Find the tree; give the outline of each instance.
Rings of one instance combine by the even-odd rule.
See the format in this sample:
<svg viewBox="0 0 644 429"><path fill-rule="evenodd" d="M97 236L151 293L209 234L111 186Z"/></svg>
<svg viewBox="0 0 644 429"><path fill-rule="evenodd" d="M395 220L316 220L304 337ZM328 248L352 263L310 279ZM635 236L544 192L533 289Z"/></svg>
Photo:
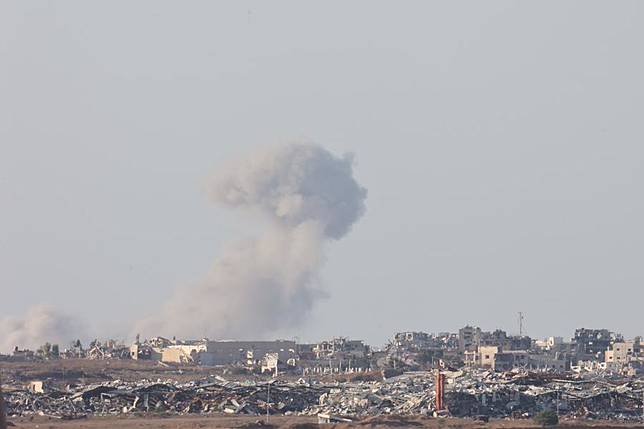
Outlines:
<svg viewBox="0 0 644 429"><path fill-rule="evenodd" d="M543 427L550 426L554 426L559 423L559 419L557 413L553 411L544 411L544 412L537 414L534 419L535 423Z"/></svg>
<svg viewBox="0 0 644 429"><path fill-rule="evenodd" d="M48 342L45 343L45 344L41 346L40 350L43 357L45 358L49 358L51 354L52 345Z"/></svg>

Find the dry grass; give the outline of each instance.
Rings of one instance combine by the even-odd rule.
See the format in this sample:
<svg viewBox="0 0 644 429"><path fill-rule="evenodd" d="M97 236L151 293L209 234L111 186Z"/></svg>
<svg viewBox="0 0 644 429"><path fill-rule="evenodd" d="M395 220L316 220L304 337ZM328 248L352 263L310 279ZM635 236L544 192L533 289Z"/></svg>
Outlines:
<svg viewBox="0 0 644 429"><path fill-rule="evenodd" d="M115 360L71 360L56 360L40 362L0 362L0 374L6 384L25 384L32 380L50 380L56 383L64 384L71 383L94 383L112 380L135 381L146 379L150 380L167 379L183 382L205 378L211 375L223 375L223 369L184 365L166 367L150 361ZM231 377L224 375L228 378L235 379Z"/></svg>

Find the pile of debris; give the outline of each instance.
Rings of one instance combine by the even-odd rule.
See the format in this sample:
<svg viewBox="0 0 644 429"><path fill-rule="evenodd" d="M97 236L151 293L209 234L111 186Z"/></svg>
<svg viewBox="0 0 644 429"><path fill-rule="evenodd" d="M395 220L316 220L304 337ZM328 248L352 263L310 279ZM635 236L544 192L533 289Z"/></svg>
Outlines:
<svg viewBox="0 0 644 429"><path fill-rule="evenodd" d="M626 379L619 377L575 377L552 373L496 373L478 371L451 378L451 392L446 395L446 401L451 413L456 416L467 416L476 414L503 417L531 417L544 410L558 411L562 415L581 418L611 420L636 420L641 418L644 395L644 384L642 379Z"/></svg>
<svg viewBox="0 0 644 429"><path fill-rule="evenodd" d="M410 372L380 381L337 382L330 384L300 380L296 382L258 382L252 381L230 382L220 377L186 383L167 381L129 383L116 381L96 385L71 387L61 390L49 388L39 392L33 389L13 388L5 392L8 414L14 416L44 415L51 417L70 419L92 415L149 414L153 413L173 415L221 413L258 415L263 414L348 416L359 417L386 415L429 415L434 413L436 406L435 374L428 372ZM596 419L635 420L641 418L643 411L644 379L604 376L592 378L544 373L497 373L481 370L446 371L445 403L451 415L457 417L529 418L544 410L556 410L562 415L581 418Z"/></svg>
<svg viewBox="0 0 644 429"><path fill-rule="evenodd" d="M414 414L427 414L433 412L435 401L434 375L427 373L407 373L399 376L379 382L343 383L330 388L329 392L321 396L319 400L319 411L329 413L345 415L365 416L387 414L409 415Z"/></svg>
<svg viewBox="0 0 644 429"><path fill-rule="evenodd" d="M305 413L327 391L322 387L314 387L298 384L264 383L243 383L217 382L180 384L171 382L143 383L125 383L118 381L80 388L70 388L67 392L51 389L45 393L37 393L27 390L12 390L5 393L8 414L13 417L38 415L64 419L84 418L90 415L99 416L132 413L194 414L224 413L235 414L284 414Z"/></svg>
<svg viewBox="0 0 644 429"><path fill-rule="evenodd" d="M447 382L445 402L450 415L458 417L530 418L545 410L557 411L562 415L578 418L610 420L639 420L643 417L644 379L630 379L605 377L585 378L581 377L573 378L550 373L498 373L480 370L445 371ZM346 383L333 387L320 398L320 405L317 410L321 412L362 417L386 414L402 415L433 414L436 410L435 375L428 372L411 372L381 382L365 383Z"/></svg>

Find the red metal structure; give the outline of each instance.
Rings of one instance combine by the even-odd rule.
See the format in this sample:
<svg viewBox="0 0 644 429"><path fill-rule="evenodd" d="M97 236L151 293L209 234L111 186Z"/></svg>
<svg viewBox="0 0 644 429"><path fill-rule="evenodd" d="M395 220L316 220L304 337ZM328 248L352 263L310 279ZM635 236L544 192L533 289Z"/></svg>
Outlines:
<svg viewBox="0 0 644 429"><path fill-rule="evenodd" d="M441 411L445 409L444 402L445 376L445 375L440 373L440 371L437 371L436 382L436 412Z"/></svg>

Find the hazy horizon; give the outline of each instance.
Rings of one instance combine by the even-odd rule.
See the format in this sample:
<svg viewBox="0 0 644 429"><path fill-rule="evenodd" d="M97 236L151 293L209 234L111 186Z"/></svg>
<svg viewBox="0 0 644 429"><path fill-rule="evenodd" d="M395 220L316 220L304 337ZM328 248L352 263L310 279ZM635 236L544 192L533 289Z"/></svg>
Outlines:
<svg viewBox="0 0 644 429"><path fill-rule="evenodd" d="M539 2L330 2L169 2L5 1L0 6L0 321L16 323L41 303L78 320L89 337L129 336L136 321L161 309L178 288L194 285L206 276L230 242L259 236L267 220L209 203L205 189L208 178L232 160L287 142L317 143L336 158L353 152L353 178L368 191L366 210L344 238L322 243L323 258L314 280L323 293L303 319L266 335L307 341L342 335L381 345L396 331L455 331L466 324L518 333L517 312L525 313L525 332L536 339L552 335L569 339L577 327L607 328L630 337L644 334L643 243L644 132L641 125L644 65L641 54L643 3L595 1Z"/></svg>

